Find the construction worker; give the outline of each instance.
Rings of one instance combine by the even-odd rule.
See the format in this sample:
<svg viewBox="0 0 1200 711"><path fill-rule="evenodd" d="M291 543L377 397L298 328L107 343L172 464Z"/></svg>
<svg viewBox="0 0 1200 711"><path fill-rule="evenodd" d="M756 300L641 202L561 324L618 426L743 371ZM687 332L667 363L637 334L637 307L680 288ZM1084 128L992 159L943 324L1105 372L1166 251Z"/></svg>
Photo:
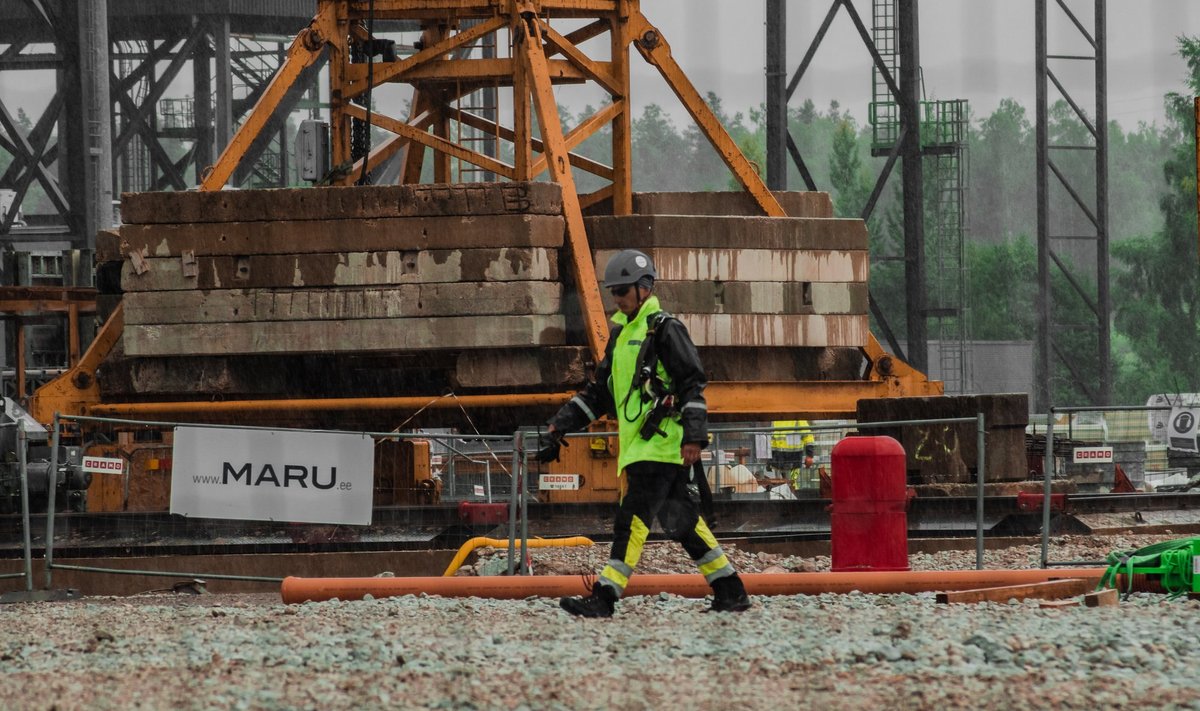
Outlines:
<svg viewBox="0 0 1200 711"><path fill-rule="evenodd" d="M707 440L707 409L703 393L706 378L695 347L684 325L662 310L652 291L657 274L650 257L637 250L622 250L606 266L603 287L609 289L618 308L604 358L597 367L595 380L563 406L549 422L547 437L537 456L540 462L557 461L563 435L580 429L604 414L617 417L620 448L617 470L626 476L626 488L616 513L610 558L588 596L561 598L560 607L575 616L610 617L640 559L653 520L657 517L665 533L683 545L715 592L710 611L743 611L752 606L742 582L689 495L688 486ZM707 493L707 481L697 483Z"/></svg>
<svg viewBox="0 0 1200 711"><path fill-rule="evenodd" d="M772 461L777 468L787 468L789 485L793 491L800 490L801 463L805 469L810 469L814 466L815 440L809 428L808 420L777 420L772 423L773 431L771 439Z"/></svg>

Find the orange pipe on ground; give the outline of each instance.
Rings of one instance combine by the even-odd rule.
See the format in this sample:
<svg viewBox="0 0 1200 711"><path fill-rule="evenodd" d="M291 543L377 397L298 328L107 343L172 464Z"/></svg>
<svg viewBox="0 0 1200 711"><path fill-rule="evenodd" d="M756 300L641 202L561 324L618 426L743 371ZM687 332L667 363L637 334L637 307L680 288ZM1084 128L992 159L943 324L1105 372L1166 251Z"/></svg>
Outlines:
<svg viewBox="0 0 1200 711"><path fill-rule="evenodd" d="M962 590L1036 583L1069 578L1082 578L1098 583L1106 568L1066 569L937 571L741 574L748 593L759 595L787 595L859 592L870 593L907 593ZM282 601L289 604L333 599L358 600L368 593L375 598L424 594L448 597L476 597L498 599L522 599L530 596L557 597L587 594L591 576L557 576L424 577L370 578L285 578L281 586ZM700 574L639 574L630 579L625 596L652 595L664 592L691 598L701 598L711 593L711 588Z"/></svg>

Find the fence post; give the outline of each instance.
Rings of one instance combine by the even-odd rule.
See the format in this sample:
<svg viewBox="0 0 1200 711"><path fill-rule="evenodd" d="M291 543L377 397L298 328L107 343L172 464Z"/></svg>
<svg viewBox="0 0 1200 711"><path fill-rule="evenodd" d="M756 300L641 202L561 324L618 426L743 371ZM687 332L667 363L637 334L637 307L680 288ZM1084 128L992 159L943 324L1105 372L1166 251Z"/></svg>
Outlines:
<svg viewBox="0 0 1200 711"><path fill-rule="evenodd" d="M1053 447L1054 414L1055 409L1052 405L1048 412L1045 440L1044 467L1043 500L1042 521L1041 556L1041 568L1048 568L1048 554L1050 519L1051 482L1054 464Z"/></svg>
<svg viewBox="0 0 1200 711"><path fill-rule="evenodd" d="M976 570L983 570L984 546L984 510L986 463L985 439L986 431L984 414L980 411L977 415L977 500L976 523Z"/></svg>
<svg viewBox="0 0 1200 711"><path fill-rule="evenodd" d="M47 494L45 557L45 581L46 589L52 589L52 571L57 483L58 473L58 459L60 436L60 427L59 414L55 412L52 421L50 464L48 475Z"/></svg>
<svg viewBox="0 0 1200 711"><path fill-rule="evenodd" d="M518 475L520 459L520 445L522 434L519 430L513 435L513 443L512 466L510 478L511 484L510 491L508 537L508 553L507 574L511 576L515 570L515 547L516 531L518 483Z"/></svg>
<svg viewBox="0 0 1200 711"><path fill-rule="evenodd" d="M519 484L521 531L520 568L521 574L526 575L530 574L528 546L528 521L527 508L528 498L527 494L528 484L528 470L524 434L517 438L519 450L516 454L516 459L521 463L520 474L518 480Z"/></svg>
<svg viewBox="0 0 1200 711"><path fill-rule="evenodd" d="M28 487L27 450L27 436L23 417L17 419L18 433L17 443L19 458L20 488L22 523L25 590L30 593L33 589L33 580L31 550L31 526Z"/></svg>

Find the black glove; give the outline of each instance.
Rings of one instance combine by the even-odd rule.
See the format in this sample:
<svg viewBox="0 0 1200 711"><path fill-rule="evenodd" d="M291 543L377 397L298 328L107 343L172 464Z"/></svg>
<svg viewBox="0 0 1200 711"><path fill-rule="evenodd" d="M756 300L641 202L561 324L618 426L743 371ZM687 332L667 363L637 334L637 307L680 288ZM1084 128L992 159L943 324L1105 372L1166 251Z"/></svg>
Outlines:
<svg viewBox="0 0 1200 711"><path fill-rule="evenodd" d="M543 463L555 462L559 461L561 448L569 446L563 439L563 434L557 431L540 434L538 442L539 448L535 457L536 461Z"/></svg>

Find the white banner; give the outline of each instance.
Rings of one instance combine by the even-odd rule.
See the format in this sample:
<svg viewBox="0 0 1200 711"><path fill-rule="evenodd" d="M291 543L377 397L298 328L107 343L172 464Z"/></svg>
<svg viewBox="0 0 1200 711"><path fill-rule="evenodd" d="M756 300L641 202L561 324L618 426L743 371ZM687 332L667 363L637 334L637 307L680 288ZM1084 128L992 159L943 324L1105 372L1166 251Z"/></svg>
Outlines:
<svg viewBox="0 0 1200 711"><path fill-rule="evenodd" d="M1108 446L1099 446L1095 447L1077 447L1073 449L1073 463L1077 464L1082 463L1109 463L1113 462L1113 448Z"/></svg>
<svg viewBox="0 0 1200 711"><path fill-rule="evenodd" d="M338 524L369 525L371 520L374 466L374 440L360 434L273 430L246 430L191 427L175 427L170 513L188 516L229 519Z"/></svg>

